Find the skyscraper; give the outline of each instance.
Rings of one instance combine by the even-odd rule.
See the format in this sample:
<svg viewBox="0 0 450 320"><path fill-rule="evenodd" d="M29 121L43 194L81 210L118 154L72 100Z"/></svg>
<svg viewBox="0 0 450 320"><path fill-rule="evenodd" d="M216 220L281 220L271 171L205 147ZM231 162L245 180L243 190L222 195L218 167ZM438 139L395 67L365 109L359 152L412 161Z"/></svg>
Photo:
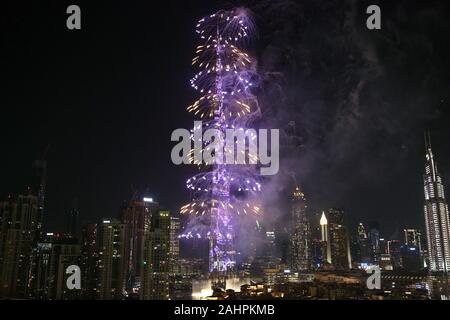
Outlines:
<svg viewBox="0 0 450 320"><path fill-rule="evenodd" d="M89 223L84 226L82 230L81 243L81 262L80 266L82 273L82 295L84 299L92 300L97 297L97 289L99 278L99 251L97 246L98 242L98 225L95 223Z"/></svg>
<svg viewBox="0 0 450 320"><path fill-rule="evenodd" d="M373 263L377 264L379 259L380 249L380 230L379 223L375 221L373 221L369 223L368 239L369 247L369 253L371 257Z"/></svg>
<svg viewBox="0 0 450 320"><path fill-rule="evenodd" d="M407 245L412 245L416 246L419 250L420 254L422 251L422 245L421 238L421 234L420 230L409 228L411 229L404 229L405 241L404 243Z"/></svg>
<svg viewBox="0 0 450 320"><path fill-rule="evenodd" d="M292 195L292 205L291 212L292 226L290 242L290 264L292 271L305 271L311 269L310 227L306 213L306 207L307 209L306 200L304 194L297 186Z"/></svg>
<svg viewBox="0 0 450 320"><path fill-rule="evenodd" d="M347 229L344 223L344 211L341 209L337 209L331 208L328 212L328 240L330 244L331 254L331 260L334 267L338 270L346 270L351 269L352 265L351 260L350 247L350 243L348 235Z"/></svg>
<svg viewBox="0 0 450 320"><path fill-rule="evenodd" d="M216 128L222 135L230 127L237 129L250 138L249 143L257 136L247 126L259 118L260 112L259 105L254 90L250 90L252 85L252 79L257 78L256 69L251 67L253 59L243 50L244 41L252 36L253 21L247 10L240 8L227 11L221 10L199 20L196 27L201 43L192 62L198 71L191 81L191 86L201 93L201 97L187 109L200 119L208 119L208 126ZM213 289L227 289L226 280L235 276L237 258L236 237L238 236L237 223L241 216L260 213L259 198L261 187L258 176L252 171L257 167L236 165L235 156L245 162L246 150L235 152L235 148L228 145L228 157L233 162L211 161L206 171L202 171L187 181L187 186L191 193L191 202L181 208L181 213L206 216L209 220L209 230L202 235L210 240L209 259L209 271ZM205 128L201 124L194 127L195 135L194 142L198 143L197 135L202 133ZM217 140L218 150L225 146L225 139ZM196 151L193 158L194 163L202 162ZM251 156L249 160L251 164L256 164L259 160ZM208 54L200 53L199 48L204 48ZM221 158L216 153L215 158Z"/></svg>
<svg viewBox="0 0 450 320"><path fill-rule="evenodd" d="M324 263L332 264L330 240L329 239L328 221L326 217L325 212L322 212L322 215L320 219L321 233L321 238L323 245L323 263Z"/></svg>
<svg viewBox="0 0 450 320"><path fill-rule="evenodd" d="M363 223L359 223L358 228L358 236L357 240L358 246L359 262L363 263L367 263L372 262L371 250L370 249L369 241L364 224Z"/></svg>
<svg viewBox="0 0 450 320"><path fill-rule="evenodd" d="M389 255L390 253L392 263L394 269L401 269L402 267L401 254L400 250L401 248L401 242L398 240L393 239L395 240L389 240L387 243L387 251Z"/></svg>
<svg viewBox="0 0 450 320"><path fill-rule="evenodd" d="M151 220L151 229L149 235L146 237L144 245L143 261L141 273L141 285L140 296L142 300L165 300L169 298L169 274L170 230L170 212L166 210L160 210L153 214Z"/></svg>
<svg viewBox="0 0 450 320"><path fill-rule="evenodd" d="M32 281L34 297L40 299L48 299L69 300L81 298L81 291L76 289L72 290L67 289L66 284L68 275L65 272L67 267L71 265L80 265L80 247L76 239L68 235L61 233L47 233L37 245L34 251L35 259L37 265L35 269L37 272L32 276L36 278Z"/></svg>
<svg viewBox="0 0 450 320"><path fill-rule="evenodd" d="M275 231L266 231L265 234L265 249L267 256L271 257L275 257L277 256L276 249L276 235Z"/></svg>
<svg viewBox="0 0 450 320"><path fill-rule="evenodd" d="M150 233L151 218L152 214L157 212L159 204L151 198L143 198L142 200L134 199L122 207L120 215L121 222L125 224L126 228L126 234L127 238L125 246L126 271L126 289L129 294L136 293L140 286L141 278L140 272L143 261L142 255L145 235Z"/></svg>
<svg viewBox="0 0 450 320"><path fill-rule="evenodd" d="M67 268L74 265L79 267L80 263L80 245L76 243L63 243L55 245L53 249L54 256L54 260L58 261L55 270L55 299L60 300L73 300L81 298L82 292L80 289L69 289L67 286L67 281L70 275L66 273ZM72 238L68 241L73 240L71 241L77 240Z"/></svg>
<svg viewBox="0 0 450 320"><path fill-rule="evenodd" d="M118 299L122 299L125 289L125 281L124 277L125 273L125 266L126 262L125 257L125 247L126 231L125 224L113 219L104 219L99 225L98 235L99 243L99 277L98 292L99 298L105 300Z"/></svg>
<svg viewBox="0 0 450 320"><path fill-rule="evenodd" d="M20 195L15 199L10 198L6 201L0 203L0 296L25 298L28 294L29 288L29 277L32 266L32 253L33 245L37 237L39 220L38 213L38 198L33 195Z"/></svg>
<svg viewBox="0 0 450 320"><path fill-rule="evenodd" d="M425 174L423 174L425 201L424 206L425 220L428 248L429 262L431 271L443 271L447 273L449 271L450 255L450 226L448 208L445 198L443 185L432 150L430 136L425 136L426 152Z"/></svg>
<svg viewBox="0 0 450 320"><path fill-rule="evenodd" d="M177 273L179 268L178 267L179 258L180 250L180 245L178 235L179 237L180 223L180 218L175 216L170 216L170 244L169 253L170 273L173 274Z"/></svg>

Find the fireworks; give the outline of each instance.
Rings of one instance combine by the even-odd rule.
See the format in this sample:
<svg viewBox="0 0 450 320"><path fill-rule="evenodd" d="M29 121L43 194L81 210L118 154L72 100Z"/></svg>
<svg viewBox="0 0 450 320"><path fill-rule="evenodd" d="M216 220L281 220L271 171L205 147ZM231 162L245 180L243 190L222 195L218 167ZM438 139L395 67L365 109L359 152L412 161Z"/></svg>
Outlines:
<svg viewBox="0 0 450 320"><path fill-rule="evenodd" d="M202 95L186 109L198 119L205 122L205 128L215 128L224 133L230 128L244 131L251 127L252 123L259 118L260 112L257 100L251 89L257 85L258 77L255 60L240 47L249 40L253 29L252 21L245 9L238 8L228 11L220 11L199 20L195 29L201 40L191 64L198 70L190 82L191 86ZM234 242L236 227L240 215L258 215L262 212L256 200L262 188L254 165L216 164L208 165L195 160L193 149L189 157L204 171L187 180L186 185L192 196L192 201L181 208L181 214L208 217L209 226L203 234L197 230L185 232L182 236L186 238L210 238L210 272L228 272L236 266ZM249 147L234 153L233 146L220 141L222 149L226 152L232 151L237 157L246 155ZM250 163L257 163L257 159L250 158ZM203 142L202 146L204 150L208 145ZM256 139L256 134L248 139ZM195 139L194 129L191 138Z"/></svg>

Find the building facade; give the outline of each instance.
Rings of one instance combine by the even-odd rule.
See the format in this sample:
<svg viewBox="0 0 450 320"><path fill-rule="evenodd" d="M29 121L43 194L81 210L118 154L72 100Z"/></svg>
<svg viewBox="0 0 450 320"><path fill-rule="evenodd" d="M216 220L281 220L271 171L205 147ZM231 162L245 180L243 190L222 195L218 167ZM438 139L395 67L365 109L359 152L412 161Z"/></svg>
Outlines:
<svg viewBox="0 0 450 320"><path fill-rule="evenodd" d="M290 266L293 271L305 271L310 270L312 261L311 256L311 249L310 245L311 237L310 227L306 212L307 205L304 193L303 193L297 186L292 195L292 205L291 212L292 226L290 240Z"/></svg>
<svg viewBox="0 0 450 320"><path fill-rule="evenodd" d="M15 199L10 198L6 201L0 203L0 296L20 298L26 298L29 294L29 287L30 275L33 263L33 248L39 233L39 216L38 197L31 195L20 195Z"/></svg>
<svg viewBox="0 0 450 320"><path fill-rule="evenodd" d="M180 218L175 216L170 216L170 244L169 253L170 273L175 274L179 272L179 267L180 247L179 234L181 225Z"/></svg>
<svg viewBox="0 0 450 320"><path fill-rule="evenodd" d="M125 269L126 265L125 252L126 226L118 220L110 219L104 219L99 225L98 235L99 243L99 258L99 281L97 291L99 299L106 300L115 300L123 298L125 290Z"/></svg>
<svg viewBox="0 0 450 320"><path fill-rule="evenodd" d="M149 234L151 225L151 215L157 211L159 204L150 198L144 198L141 200L133 200L121 208L120 217L121 222L125 224L127 240L125 245L126 273L125 277L127 293L131 295L138 293L141 283L141 266L143 262L143 258L144 242L145 236Z"/></svg>
<svg viewBox="0 0 450 320"><path fill-rule="evenodd" d="M331 263L336 270L348 270L352 268L352 264L350 250L350 242L347 229L344 223L344 210L332 208L328 210L327 218L324 214L321 224L325 230L325 238L327 242L327 261Z"/></svg>
<svg viewBox="0 0 450 320"><path fill-rule="evenodd" d="M448 272L450 260L450 227L448 207L445 197L443 184L432 150L429 136L426 140L426 155L425 174L423 175L424 191L425 198L424 209L425 223L427 236L429 267L431 271L437 271Z"/></svg>
<svg viewBox="0 0 450 320"><path fill-rule="evenodd" d="M152 215L151 224L151 229L149 235L145 238L142 268L141 273L142 277L141 282L140 298L143 300L165 300L169 298L169 282L170 260L170 212L166 210L160 210Z"/></svg>

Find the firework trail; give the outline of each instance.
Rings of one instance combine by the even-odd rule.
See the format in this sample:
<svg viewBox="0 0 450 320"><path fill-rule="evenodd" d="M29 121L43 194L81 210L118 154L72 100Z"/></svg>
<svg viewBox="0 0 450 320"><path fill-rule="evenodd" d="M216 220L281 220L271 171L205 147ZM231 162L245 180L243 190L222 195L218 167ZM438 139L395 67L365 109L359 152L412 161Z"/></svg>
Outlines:
<svg viewBox="0 0 450 320"><path fill-rule="evenodd" d="M181 208L181 213L192 215L190 227L181 237L190 238L208 238L210 243L209 260L209 269L210 273L226 274L234 270L236 265L236 247L234 243L239 220L246 215L259 215L261 210L256 199L261 190L261 185L256 166L258 159L251 156L248 151L250 144L257 142L257 135L248 130L260 116L260 110L257 99L251 89L257 87L259 81L255 61L242 48L251 37L253 29L253 23L246 9L239 8L228 11L219 11L198 21L196 31L201 40L191 64L198 70L190 82L191 86L202 95L186 109L203 122L202 132L208 129L218 129L225 137L226 129L240 130L247 134L248 144L236 152L234 144L230 146L223 141L218 142L226 154L233 148L234 155L238 152L248 157L248 165L224 164L207 165L195 159L193 150L191 150L191 161L199 166L202 172L187 180L186 185L191 193L192 201ZM195 143L195 127L191 136ZM209 146L202 142L203 151Z"/></svg>

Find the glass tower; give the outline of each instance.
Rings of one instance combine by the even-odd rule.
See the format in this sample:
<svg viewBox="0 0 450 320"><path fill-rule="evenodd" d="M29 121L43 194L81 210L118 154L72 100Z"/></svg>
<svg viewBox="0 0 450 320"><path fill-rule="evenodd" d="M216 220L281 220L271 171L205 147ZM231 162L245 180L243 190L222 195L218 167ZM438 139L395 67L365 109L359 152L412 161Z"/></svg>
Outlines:
<svg viewBox="0 0 450 320"><path fill-rule="evenodd" d="M294 271L306 271L311 269L310 237L310 228L306 212L306 200L304 195L297 186L292 195L292 230L290 242L290 255L291 269Z"/></svg>
<svg viewBox="0 0 450 320"><path fill-rule="evenodd" d="M425 200L424 207L425 222L426 228L428 246L429 264L431 271L439 271L448 272L449 267L450 255L449 236L450 238L450 227L448 210L448 206L445 199L444 190L441 177L438 171L437 166L432 151L430 138L428 134L425 140L426 144L426 155L425 174L423 175Z"/></svg>

